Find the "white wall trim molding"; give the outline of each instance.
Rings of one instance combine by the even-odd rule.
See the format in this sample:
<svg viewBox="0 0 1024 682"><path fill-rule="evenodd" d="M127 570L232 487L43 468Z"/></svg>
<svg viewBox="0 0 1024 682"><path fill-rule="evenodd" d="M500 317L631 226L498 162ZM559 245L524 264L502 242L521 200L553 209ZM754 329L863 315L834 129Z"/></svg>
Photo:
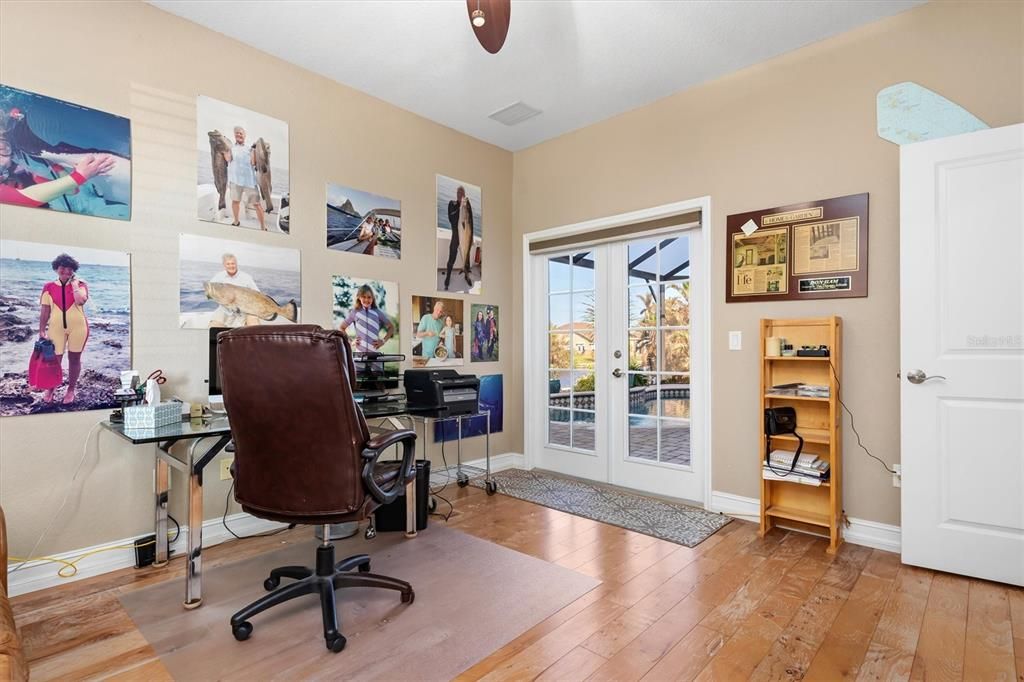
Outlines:
<svg viewBox="0 0 1024 682"><path fill-rule="evenodd" d="M69 561L91 552L98 552L76 564L78 570L72 577L62 578L57 573L62 564L46 561L34 561L26 563L22 569L9 573L9 590L12 597L77 581L121 569L133 567L135 563L134 552L130 547L137 536L52 555L56 559ZM239 535L246 536L274 530L287 526L285 524L259 519L246 513L238 513L226 518L233 531ZM223 524L221 517L203 522L203 547L208 548L234 538ZM171 545L172 559L184 555L189 531L183 524L179 538ZM8 565L12 570L18 563L9 561Z"/></svg>
<svg viewBox="0 0 1024 682"><path fill-rule="evenodd" d="M843 540L849 543L897 553L901 553L901 527L851 517L847 519L850 525L843 529ZM758 499L714 491L711 500L711 511L718 512L748 520L759 521L760 503Z"/></svg>

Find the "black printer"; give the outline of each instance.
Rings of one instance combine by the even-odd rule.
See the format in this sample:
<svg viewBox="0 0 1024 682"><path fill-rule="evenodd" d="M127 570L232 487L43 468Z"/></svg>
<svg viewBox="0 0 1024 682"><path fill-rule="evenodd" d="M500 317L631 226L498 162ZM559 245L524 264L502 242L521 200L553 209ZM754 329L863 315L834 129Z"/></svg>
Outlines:
<svg viewBox="0 0 1024 682"><path fill-rule="evenodd" d="M424 369L422 370L406 370L404 376L404 384L407 396L407 407L411 410L446 410L447 414L454 415L470 414L478 411L479 389L479 378L473 375L461 375L453 369Z"/></svg>

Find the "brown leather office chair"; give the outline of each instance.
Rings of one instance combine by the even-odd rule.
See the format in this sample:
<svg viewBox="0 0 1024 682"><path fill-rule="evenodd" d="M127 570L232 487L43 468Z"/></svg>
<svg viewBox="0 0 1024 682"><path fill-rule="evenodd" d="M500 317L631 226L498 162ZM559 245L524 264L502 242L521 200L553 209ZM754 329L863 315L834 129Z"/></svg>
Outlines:
<svg viewBox="0 0 1024 682"><path fill-rule="evenodd" d="M217 349L223 393L235 447L234 477L235 497L245 511L257 517L289 523L325 525L364 520L373 510L403 494L406 481L415 477L414 431L396 431L371 439L362 411L352 397L355 372L349 340L342 331L325 331L316 325L244 327L220 334ZM334 590L346 587L380 587L400 591L402 603L414 601L413 588L405 581L370 573L370 556L360 554L335 563L334 547L329 541L329 528L324 528L324 543L317 548L315 569L299 566L274 568L263 585L270 593L232 616L231 628L237 641L247 640L253 631L248 619L273 606L305 594L320 593L326 647L338 653L347 643L338 627ZM404 457L399 461L377 461L384 450L401 443ZM281 577L298 580L279 588Z"/></svg>

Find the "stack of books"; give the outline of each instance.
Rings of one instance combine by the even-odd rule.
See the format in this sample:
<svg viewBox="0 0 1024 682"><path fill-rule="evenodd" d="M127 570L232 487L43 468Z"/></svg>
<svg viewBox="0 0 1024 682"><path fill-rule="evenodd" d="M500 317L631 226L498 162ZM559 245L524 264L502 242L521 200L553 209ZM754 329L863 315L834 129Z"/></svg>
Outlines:
<svg viewBox="0 0 1024 682"><path fill-rule="evenodd" d="M770 463L763 464L763 478L767 480L779 480L790 481L813 486L818 486L829 480L830 470L829 463L821 459L813 453L804 453L799 456L794 467L793 462L794 452L782 450L773 450L769 457Z"/></svg>
<svg viewBox="0 0 1024 682"><path fill-rule="evenodd" d="M791 383L773 386L770 390L770 394L781 396L797 396L821 398L829 399L830 391L828 386L799 383Z"/></svg>

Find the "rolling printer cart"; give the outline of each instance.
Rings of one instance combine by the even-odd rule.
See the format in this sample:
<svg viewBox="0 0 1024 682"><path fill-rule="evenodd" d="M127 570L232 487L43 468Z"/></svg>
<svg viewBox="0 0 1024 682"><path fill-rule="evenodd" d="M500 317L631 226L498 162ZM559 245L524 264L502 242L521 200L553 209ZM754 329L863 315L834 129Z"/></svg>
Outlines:
<svg viewBox="0 0 1024 682"><path fill-rule="evenodd" d="M419 412L411 411L404 415L413 423L413 431L419 424L421 433L421 442L423 446L423 458L427 458L428 424L443 423L450 421L456 422L457 428L456 469L456 482L459 487L464 487L469 484L470 476L484 474L485 488L488 495L493 495L497 492L496 483L491 476L490 453L490 437L491 427L489 411L479 411L466 414L448 415L441 411ZM464 465L462 461L462 422L476 417L484 417L486 422L485 437L485 466L483 470L476 466ZM436 506L436 501L431 497L430 508L432 512ZM438 474L448 473L445 469Z"/></svg>
<svg viewBox="0 0 1024 682"><path fill-rule="evenodd" d="M778 523L814 533L827 533L829 540L828 553L835 553L842 541L842 477L841 416L839 400L842 365L842 322L838 316L803 319L762 319L760 336L762 361L760 391L762 412L759 428L761 432L759 460L762 470L760 509L760 535L764 535ZM796 431L804 442L802 452L829 464L829 476L820 480L797 475L777 476L765 470L765 454L773 450L797 451L798 438L790 433L767 436L764 427L764 409L790 407L796 411ZM804 350L805 355L795 355L803 346L815 349L826 345L829 355L819 355L825 351ZM794 350L780 350L780 338Z"/></svg>

